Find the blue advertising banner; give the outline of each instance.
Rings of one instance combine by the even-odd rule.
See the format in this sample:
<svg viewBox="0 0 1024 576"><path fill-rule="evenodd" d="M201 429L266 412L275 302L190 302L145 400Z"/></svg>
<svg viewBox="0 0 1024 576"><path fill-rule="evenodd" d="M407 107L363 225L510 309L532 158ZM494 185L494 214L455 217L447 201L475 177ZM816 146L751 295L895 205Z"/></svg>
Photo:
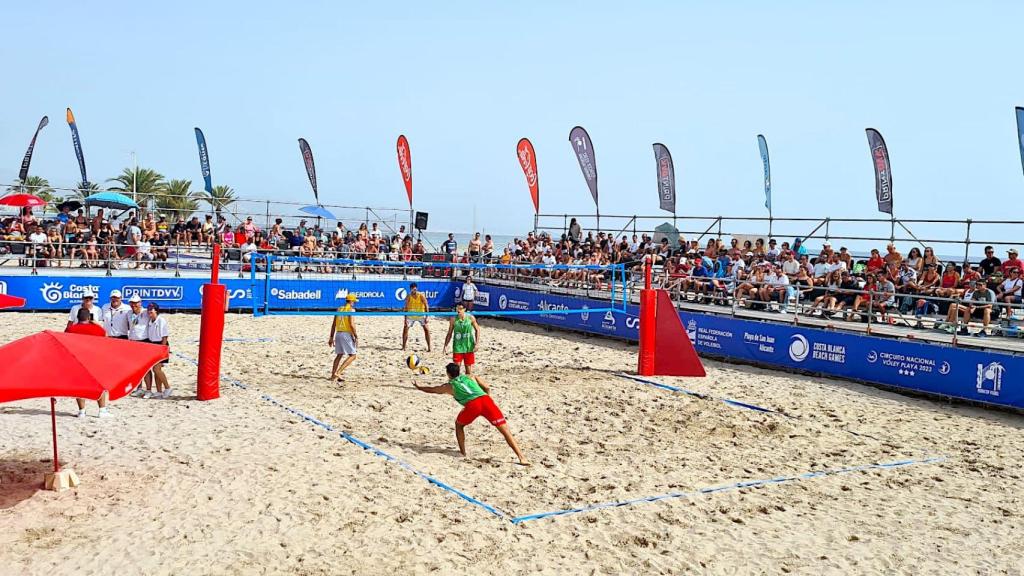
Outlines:
<svg viewBox="0 0 1024 576"><path fill-rule="evenodd" d="M0 276L0 292L26 298L25 310L52 310L65 311L80 301L83 293L91 291L96 294L99 301L105 303L111 290L119 289L126 299L138 293L144 303L159 302L163 308L171 310L196 310L201 308L202 285L209 280L202 278L142 277L109 277L41 276ZM399 280L379 280L321 281L297 280L275 280L266 299L271 309L286 310L333 310L341 305L349 293L354 293L360 298L359 307L365 309L395 309L401 307L407 294L408 282ZM224 278L221 282L226 285L231 309L251 309L254 295L259 301L264 300L264 283L258 283L254 286L250 278ZM425 293L431 306L448 308L452 305L455 286L447 280L419 281L419 289Z"/></svg>
<svg viewBox="0 0 1024 576"><path fill-rule="evenodd" d="M1017 133L1022 165L1024 169L1024 108L1020 107L1016 107L1015 110L1017 126Z"/></svg>
<svg viewBox="0 0 1024 576"><path fill-rule="evenodd" d="M82 189L89 190L89 185L83 151L79 133L76 121L71 109L67 107L66 112L66 120L72 133L73 145L77 160L80 168Z"/></svg>
<svg viewBox="0 0 1024 576"><path fill-rule="evenodd" d="M200 128L196 127L194 129L197 142L199 156L201 167L201 172L204 179L204 189L208 194L212 194L212 179L207 144L203 133Z"/></svg>
<svg viewBox="0 0 1024 576"><path fill-rule="evenodd" d="M933 394L1024 409L1024 357L979 350L974 350L781 324L680 311L680 315L689 337L699 353L765 365L807 371ZM634 341L639 339L639 310L631 305L628 313L560 314L560 310L605 306L604 302L482 285L477 300L477 308L489 310L538 310L544 313L521 318L534 323L610 336Z"/></svg>
<svg viewBox="0 0 1024 576"><path fill-rule="evenodd" d="M764 182L765 198L766 196L765 206L771 216L772 211L771 192L770 163L768 149L765 137L759 134L757 137L759 149L763 164Z"/></svg>

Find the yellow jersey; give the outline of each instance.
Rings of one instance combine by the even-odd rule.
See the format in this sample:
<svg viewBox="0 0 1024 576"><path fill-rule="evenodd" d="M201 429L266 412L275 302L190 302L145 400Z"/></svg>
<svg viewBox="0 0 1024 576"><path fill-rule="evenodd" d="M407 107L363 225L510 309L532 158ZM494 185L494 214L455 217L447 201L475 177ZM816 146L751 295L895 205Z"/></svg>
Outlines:
<svg viewBox="0 0 1024 576"><path fill-rule="evenodd" d="M425 295L421 292L417 292L416 296L410 293L405 300L405 310L411 312L425 312L427 309L427 301Z"/></svg>
<svg viewBox="0 0 1024 576"><path fill-rule="evenodd" d="M335 328L336 332L352 333L352 316L345 315L347 316L335 316ZM346 304L338 309L338 312L350 312L354 310L350 304Z"/></svg>

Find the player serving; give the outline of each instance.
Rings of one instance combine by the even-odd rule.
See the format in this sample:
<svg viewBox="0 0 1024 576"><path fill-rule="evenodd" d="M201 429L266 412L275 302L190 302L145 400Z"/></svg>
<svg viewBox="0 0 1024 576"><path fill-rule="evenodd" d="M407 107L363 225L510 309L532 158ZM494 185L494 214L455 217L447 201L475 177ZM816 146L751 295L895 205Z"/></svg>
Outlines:
<svg viewBox="0 0 1024 576"><path fill-rule="evenodd" d="M429 312L429 305L425 294L419 291L417 283L411 283L408 294L405 300L404 309L407 312L417 312L422 313ZM406 350L408 335L410 327L418 323L422 327L427 346L427 352L431 351L430 335L427 323L427 316L423 315L406 315L403 328L402 337L402 351Z"/></svg>
<svg viewBox="0 0 1024 576"><path fill-rule="evenodd" d="M471 376L475 362L475 348L479 339L479 326L475 318L471 315L467 314L465 305L461 302L456 305L457 315L450 319L449 326L444 345L444 352L447 353L448 344L453 342L452 346L453 356L453 363L464 365L466 374Z"/></svg>
<svg viewBox="0 0 1024 576"><path fill-rule="evenodd" d="M489 395L489 386L477 377L466 375L461 375L459 365L455 363L449 363L446 367L446 373L449 379L447 383L435 387L421 386L414 381L413 386L426 393L451 395L463 407L456 418L455 429L458 446L461 454L466 457L465 438L465 427L472 423L478 416L483 416L500 432L523 466L530 465L520 450L508 427L505 417Z"/></svg>

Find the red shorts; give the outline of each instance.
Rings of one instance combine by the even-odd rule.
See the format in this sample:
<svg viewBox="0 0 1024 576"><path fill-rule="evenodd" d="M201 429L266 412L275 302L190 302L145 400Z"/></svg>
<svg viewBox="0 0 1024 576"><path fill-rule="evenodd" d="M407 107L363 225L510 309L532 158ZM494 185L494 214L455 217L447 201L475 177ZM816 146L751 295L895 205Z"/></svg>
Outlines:
<svg viewBox="0 0 1024 576"><path fill-rule="evenodd" d="M482 416L495 426L499 426L506 423L505 417L489 395L484 395L468 402L459 413L456 419L456 423L463 426L470 425L477 417Z"/></svg>
<svg viewBox="0 0 1024 576"><path fill-rule="evenodd" d="M463 363L467 366L471 366L475 364L475 352L469 352L467 353L453 353L453 362L457 364L461 364Z"/></svg>

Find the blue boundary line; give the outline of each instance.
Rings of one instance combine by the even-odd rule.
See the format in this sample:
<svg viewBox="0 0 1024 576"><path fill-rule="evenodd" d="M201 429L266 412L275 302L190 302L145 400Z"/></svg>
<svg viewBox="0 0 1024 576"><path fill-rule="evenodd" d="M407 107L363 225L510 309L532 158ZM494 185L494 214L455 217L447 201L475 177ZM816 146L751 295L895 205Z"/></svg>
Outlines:
<svg viewBox="0 0 1024 576"><path fill-rule="evenodd" d="M605 502L574 508L537 513L514 517L509 520L517 525L525 522L547 518L589 512L603 509L682 498L691 498L704 495L748 488L834 476L876 469L890 469L939 463L945 461L945 457L930 457L919 459L905 460L883 463L868 464L842 468L812 471L801 474L764 479L743 481L725 485L707 487L688 492L675 492L626 500Z"/></svg>
<svg viewBox="0 0 1024 576"><path fill-rule="evenodd" d="M299 410L290 407L253 387L233 378L221 375L221 380L244 390L252 390L260 394L261 399L327 431L339 434L340 438L399 466L432 484L451 493L499 518L516 525L529 521L588 512L615 507L621 507L670 499L684 498L748 488L833 476L875 469L889 469L945 462L945 457L935 456L918 459L907 459L893 462L868 464L841 468L807 472L801 474L764 479L743 481L724 485L707 487L688 492L675 492L626 500L597 503L575 508L536 513L514 517L445 483L437 478L422 472L394 456L350 434ZM680 392L700 398L716 400L741 408L789 416L783 413L749 404L711 397L672 386L642 379L619 373L622 377L667 390ZM176 356L198 367L198 361L178 352L171 352Z"/></svg>
<svg viewBox="0 0 1024 576"><path fill-rule="evenodd" d="M339 437L352 444L396 464L430 483L444 490L452 493L464 500L485 510L498 518L507 519L510 515L460 490L455 488L432 476L418 470L409 464L390 454L350 434L297 409L292 408L272 397L233 378L221 374L221 380L242 389L255 391L260 394L261 399L327 431L339 434ZM177 352L172 352L172 354L194 365L199 365L195 359Z"/></svg>
<svg viewBox="0 0 1024 576"><path fill-rule="evenodd" d="M794 417L783 412L727 398L720 398L711 396L701 393L692 391L679 387L670 385L623 373L616 373L617 376L630 380L661 389L680 393L704 400L709 400L718 401L733 407L765 413L776 414L790 418Z"/></svg>

